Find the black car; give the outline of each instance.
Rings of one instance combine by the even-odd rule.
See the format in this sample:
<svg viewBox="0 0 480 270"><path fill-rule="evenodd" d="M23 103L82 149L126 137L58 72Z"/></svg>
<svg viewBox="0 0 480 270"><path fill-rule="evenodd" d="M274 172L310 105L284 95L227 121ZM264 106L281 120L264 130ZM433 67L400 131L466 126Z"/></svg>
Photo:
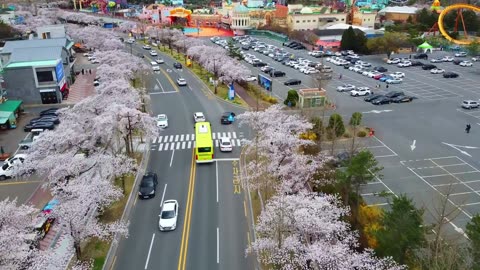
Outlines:
<svg viewBox="0 0 480 270"><path fill-rule="evenodd" d="M381 66L378 67L375 67L374 70L380 72L386 72L389 70Z"/></svg>
<svg viewBox="0 0 480 270"><path fill-rule="evenodd" d="M290 79L286 81L285 80L284 85L297 85L301 84L301 80L297 79Z"/></svg>
<svg viewBox="0 0 480 270"><path fill-rule="evenodd" d="M389 93L385 94L385 97L390 98L390 99L393 98L403 95L404 95L404 92L400 91L390 91L392 92L387 92Z"/></svg>
<svg viewBox="0 0 480 270"><path fill-rule="evenodd" d="M347 65L343 65L344 69L348 69L354 65L351 64L345 64Z"/></svg>
<svg viewBox="0 0 480 270"><path fill-rule="evenodd" d="M255 62L257 63L253 63L252 66L255 67L262 67L268 65L266 63L262 62Z"/></svg>
<svg viewBox="0 0 480 270"><path fill-rule="evenodd" d="M455 78L459 77L459 74L454 72L445 72L444 74L443 72L443 77L446 78Z"/></svg>
<svg viewBox="0 0 480 270"><path fill-rule="evenodd" d="M58 112L59 108L49 108L49 109L41 111L40 114L40 116L47 115L58 115Z"/></svg>
<svg viewBox="0 0 480 270"><path fill-rule="evenodd" d="M424 53L422 53L418 54L414 55L414 57L412 58L417 59L428 59L428 55Z"/></svg>
<svg viewBox="0 0 480 270"><path fill-rule="evenodd" d="M221 117L221 124L232 124L235 117L236 116L235 113L231 112L224 112Z"/></svg>
<svg viewBox="0 0 480 270"><path fill-rule="evenodd" d="M295 41L292 42L291 42L287 45L284 46L291 48L295 46L300 45L300 43Z"/></svg>
<svg viewBox="0 0 480 270"><path fill-rule="evenodd" d="M375 105L389 104L391 101L391 99L387 97L383 96L381 97L380 97L376 99L374 99L371 103Z"/></svg>
<svg viewBox="0 0 480 270"><path fill-rule="evenodd" d="M53 130L55 126L54 122L48 121L50 122L42 122L30 123L25 126L24 129L25 132L29 132L33 129L41 129L46 130L44 129Z"/></svg>
<svg viewBox="0 0 480 270"><path fill-rule="evenodd" d="M359 61L361 60L359 59L354 59L356 58L352 59L351 58L350 63L354 64Z"/></svg>
<svg viewBox="0 0 480 270"><path fill-rule="evenodd" d="M244 46L240 47L243 49L241 50L249 50L249 46L242 45Z"/></svg>
<svg viewBox="0 0 480 270"><path fill-rule="evenodd" d="M31 119L30 121L30 125L31 124L38 122L53 122L55 124L59 124L60 122L59 118L57 116L45 115L43 116Z"/></svg>
<svg viewBox="0 0 480 270"><path fill-rule="evenodd" d="M296 41L291 41L284 43L281 45L289 47L290 46L294 44L298 44L297 43Z"/></svg>
<svg viewBox="0 0 480 270"><path fill-rule="evenodd" d="M434 66L436 65L430 64L426 64L422 66L422 69L425 70L430 70L438 67Z"/></svg>
<svg viewBox="0 0 480 270"><path fill-rule="evenodd" d="M391 99L392 102L397 103L411 102L411 101L415 98L411 96L401 95Z"/></svg>
<svg viewBox="0 0 480 270"><path fill-rule="evenodd" d="M371 94L364 98L364 101L369 102L371 102L376 99L381 97L385 97L383 95L377 94Z"/></svg>
<svg viewBox="0 0 480 270"><path fill-rule="evenodd" d="M143 177L141 181L139 189L139 193L138 193L140 198L150 198L155 197L156 190L158 183L158 179L156 174L151 172L147 172Z"/></svg>
<svg viewBox="0 0 480 270"><path fill-rule="evenodd" d="M174 68L178 69L182 69L182 64L178 62L175 62L173 65Z"/></svg>
<svg viewBox="0 0 480 270"><path fill-rule="evenodd" d="M419 61L411 61L411 66L424 66L425 64L423 62Z"/></svg>
<svg viewBox="0 0 480 270"><path fill-rule="evenodd" d="M306 49L306 47L305 46L301 44L297 44L296 46L291 47L292 49L297 50Z"/></svg>
<svg viewBox="0 0 480 270"><path fill-rule="evenodd" d="M142 58L146 57L142 54L137 54L138 57Z"/></svg>
<svg viewBox="0 0 480 270"><path fill-rule="evenodd" d="M285 72L281 71L277 71L279 70L275 71L274 71L269 74L273 77L283 77L287 74Z"/></svg>
<svg viewBox="0 0 480 270"><path fill-rule="evenodd" d="M464 60L456 59L454 59L452 62L453 64L458 65Z"/></svg>

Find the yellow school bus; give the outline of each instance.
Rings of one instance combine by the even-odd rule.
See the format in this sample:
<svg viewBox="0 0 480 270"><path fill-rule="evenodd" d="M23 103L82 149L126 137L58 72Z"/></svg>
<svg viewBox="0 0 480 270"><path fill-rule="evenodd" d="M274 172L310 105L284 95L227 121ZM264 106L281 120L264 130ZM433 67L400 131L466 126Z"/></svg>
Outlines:
<svg viewBox="0 0 480 270"><path fill-rule="evenodd" d="M208 122L196 122L195 125L195 157L197 163L208 163L213 162L214 156L214 148L211 129L211 124Z"/></svg>

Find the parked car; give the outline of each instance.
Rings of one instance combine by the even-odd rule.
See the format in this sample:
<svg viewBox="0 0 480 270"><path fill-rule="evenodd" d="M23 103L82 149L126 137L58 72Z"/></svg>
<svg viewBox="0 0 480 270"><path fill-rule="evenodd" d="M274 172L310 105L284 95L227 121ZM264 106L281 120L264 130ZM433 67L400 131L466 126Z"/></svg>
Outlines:
<svg viewBox="0 0 480 270"><path fill-rule="evenodd" d="M351 91L350 94L352 96L362 96L369 95L371 94L371 90L367 87L357 87L356 89Z"/></svg>
<svg viewBox="0 0 480 270"><path fill-rule="evenodd" d="M376 99L381 97L385 97L383 95L377 94L371 94L373 95L369 95L363 99L365 100L363 101L370 102L371 102Z"/></svg>
<svg viewBox="0 0 480 270"><path fill-rule="evenodd" d="M162 231L171 231L176 229L178 213L178 207L179 209L178 202L175 200L167 200L163 202L161 212L159 216L159 230Z"/></svg>
<svg viewBox="0 0 480 270"><path fill-rule="evenodd" d="M389 70L381 66L377 66L379 67L376 67L373 69L379 72L386 72Z"/></svg>
<svg viewBox="0 0 480 270"><path fill-rule="evenodd" d="M417 54L412 57L415 59L428 59L428 55L425 53L419 53L421 54Z"/></svg>
<svg viewBox="0 0 480 270"><path fill-rule="evenodd" d="M405 77L405 73L401 72L393 72L395 73L391 73L390 76L394 78L403 78Z"/></svg>
<svg viewBox="0 0 480 270"><path fill-rule="evenodd" d="M297 79L290 79L286 81L285 80L284 85L297 85L301 84L301 80Z"/></svg>
<svg viewBox="0 0 480 270"><path fill-rule="evenodd" d="M391 79L384 81L388 84L398 84L402 83L403 80L400 78L396 79Z"/></svg>
<svg viewBox="0 0 480 270"><path fill-rule="evenodd" d="M446 78L455 78L459 77L459 74L454 72L445 72L444 74L443 72L443 77Z"/></svg>
<svg viewBox="0 0 480 270"><path fill-rule="evenodd" d="M255 67L262 67L268 65L266 63L262 62L254 62L252 65Z"/></svg>
<svg viewBox="0 0 480 270"><path fill-rule="evenodd" d="M478 108L479 106L479 102L474 100L464 100L461 105L461 107L465 109L469 109Z"/></svg>
<svg viewBox="0 0 480 270"><path fill-rule="evenodd" d="M17 165L15 165L6 163L1 166L0 169L0 180L4 180L8 178L13 178L15 175L15 170Z"/></svg>
<svg viewBox="0 0 480 270"><path fill-rule="evenodd" d="M226 137L221 137L219 141L220 147L220 151L223 152L229 152L233 151L233 147L230 138Z"/></svg>
<svg viewBox="0 0 480 270"><path fill-rule="evenodd" d="M355 90L356 86L351 84L344 84L342 85L337 87L337 91L340 92L346 92L350 91Z"/></svg>
<svg viewBox="0 0 480 270"><path fill-rule="evenodd" d="M401 62L396 65L399 67L407 67L412 65L413 64L409 61L403 61L405 62Z"/></svg>
<svg viewBox="0 0 480 270"><path fill-rule="evenodd" d="M156 174L151 172L147 172L143 177L140 184L138 194L140 198L151 198L155 197L157 185L158 185L158 179Z"/></svg>
<svg viewBox="0 0 480 270"><path fill-rule="evenodd" d="M142 48L146 50L151 50L151 46L147 45L143 45L143 47Z"/></svg>
<svg viewBox="0 0 480 270"><path fill-rule="evenodd" d="M257 76L249 75L251 76L249 76L245 78L244 77L244 81L250 82L257 81Z"/></svg>
<svg viewBox="0 0 480 270"><path fill-rule="evenodd" d="M373 103L371 104L378 105L389 104L391 101L391 99L387 97L383 96L377 98L370 102Z"/></svg>
<svg viewBox="0 0 480 270"><path fill-rule="evenodd" d="M459 59L454 59L452 62L453 64L458 65L462 62L464 61Z"/></svg>
<svg viewBox="0 0 480 270"><path fill-rule="evenodd" d="M455 59L451 56L445 56L441 59L445 62L451 62Z"/></svg>
<svg viewBox="0 0 480 270"><path fill-rule="evenodd" d="M164 62L165 61L161 58L157 58L155 61L159 64L163 64Z"/></svg>
<svg viewBox="0 0 480 270"><path fill-rule="evenodd" d="M272 72L271 70L270 75L273 77L283 77L287 74L285 72L277 70L276 70Z"/></svg>
<svg viewBox="0 0 480 270"><path fill-rule="evenodd" d="M385 93L385 97L389 98L391 98L389 99L394 98L398 96L404 95L404 92L400 91L392 91L388 92L386 95Z"/></svg>
<svg viewBox="0 0 480 270"><path fill-rule="evenodd" d="M409 61L411 62L411 66L422 66L425 64L423 62L419 61Z"/></svg>
<svg viewBox="0 0 480 270"><path fill-rule="evenodd" d="M473 66L473 63L469 61L463 61L458 65L465 67L469 67Z"/></svg>
<svg viewBox="0 0 480 270"><path fill-rule="evenodd" d="M436 65L429 64L425 64L427 65L423 65L422 68L424 70L430 70L438 67L434 66Z"/></svg>
<svg viewBox="0 0 480 270"><path fill-rule="evenodd" d="M44 130L48 129L49 130L53 130L55 126L54 122L50 121L45 121L47 122L42 122L30 123L25 126L24 129L25 132L29 132L33 129L40 129Z"/></svg>
<svg viewBox="0 0 480 270"><path fill-rule="evenodd" d="M58 115L58 112L59 108L51 108L41 111L39 115L41 116L46 115Z"/></svg>
<svg viewBox="0 0 480 270"><path fill-rule="evenodd" d="M155 50L151 50L150 53L151 56L158 56L158 54Z"/></svg>
<svg viewBox="0 0 480 270"><path fill-rule="evenodd" d="M457 57L466 57L467 55L467 53L465 52L457 52L459 53L455 53L454 56Z"/></svg>
<svg viewBox="0 0 480 270"><path fill-rule="evenodd" d="M232 124L234 121L235 115L236 117L235 113L231 112L224 112L221 116L221 124Z"/></svg>
<svg viewBox="0 0 480 270"><path fill-rule="evenodd" d="M439 63L444 62L443 58L434 58L429 61L432 63Z"/></svg>
<svg viewBox="0 0 480 270"><path fill-rule="evenodd" d="M433 68L435 69L431 69L430 72L430 73L435 74L440 74L445 72L445 70L440 68Z"/></svg>
<svg viewBox="0 0 480 270"><path fill-rule="evenodd" d="M30 125L31 124L39 122L53 122L55 124L59 124L60 122L58 116L50 115L45 115L43 116L31 119L30 121Z"/></svg>
<svg viewBox="0 0 480 270"><path fill-rule="evenodd" d="M379 81L383 82L387 82L385 81L393 79L395 78L389 75L385 75L379 79Z"/></svg>
<svg viewBox="0 0 480 270"><path fill-rule="evenodd" d="M399 96L392 98L391 101L395 103L401 103L410 102L415 98L411 96L401 95L399 95Z"/></svg>
<svg viewBox="0 0 480 270"><path fill-rule="evenodd" d="M402 61L398 58L392 58L394 59L389 59L387 60L387 64L397 64L401 62Z"/></svg>

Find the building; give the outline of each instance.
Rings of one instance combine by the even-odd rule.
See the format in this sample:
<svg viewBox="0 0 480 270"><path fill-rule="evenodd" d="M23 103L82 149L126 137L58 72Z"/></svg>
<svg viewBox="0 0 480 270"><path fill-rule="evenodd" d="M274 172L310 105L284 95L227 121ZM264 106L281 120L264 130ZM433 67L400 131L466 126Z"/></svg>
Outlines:
<svg viewBox="0 0 480 270"><path fill-rule="evenodd" d="M231 23L230 28L234 31L235 35L243 35L245 34L245 30L251 29L251 24L250 19L249 12L248 8L241 4L234 7L233 10L231 18Z"/></svg>
<svg viewBox="0 0 480 270"><path fill-rule="evenodd" d="M37 27L37 31L36 31L38 39L49 39L66 38L66 32L65 27L62 23L57 25L51 25L41 26Z"/></svg>
<svg viewBox="0 0 480 270"><path fill-rule="evenodd" d="M374 29L375 22L377 14L376 12L358 11L354 13L353 20L352 24L354 25L361 26L367 28Z"/></svg>
<svg viewBox="0 0 480 270"><path fill-rule="evenodd" d="M23 109L22 103L24 103L20 100L6 100L5 98L1 98L0 101L0 129L7 129L14 128L16 127L17 119L18 118L20 113Z"/></svg>
<svg viewBox="0 0 480 270"><path fill-rule="evenodd" d="M288 5L289 13L287 17L287 25L290 30L311 30L318 29L327 24L335 22L344 23L347 21L348 13L338 13L330 7L302 7L302 5Z"/></svg>
<svg viewBox="0 0 480 270"><path fill-rule="evenodd" d="M310 108L320 107L325 105L326 103L326 92L323 88L320 90L317 88L310 88L308 89L301 89L298 91L299 99L298 103L298 107L303 109Z"/></svg>
<svg viewBox="0 0 480 270"><path fill-rule="evenodd" d="M387 7L379 11L378 14L382 17L382 21L387 21L400 22L402 23L407 21L410 16L414 22L416 19L416 14L419 9L415 7L403 6L393 6L391 7Z"/></svg>
<svg viewBox="0 0 480 270"><path fill-rule="evenodd" d="M14 11L11 10L7 8L0 8L0 19L3 23L8 24L15 20L15 16Z"/></svg>
<svg viewBox="0 0 480 270"><path fill-rule="evenodd" d="M8 99L17 99L21 100L26 104L40 104L61 103L63 99L68 93L69 85L73 83L73 52L72 47L75 44L66 38L53 38L49 39L35 39L29 40L7 41L3 49L0 53L1 62L4 63L3 74ZM46 31L44 36L49 36ZM54 32L50 32L51 37Z"/></svg>
<svg viewBox="0 0 480 270"><path fill-rule="evenodd" d="M161 13L165 8L165 6L160 4L151 4L147 6L143 6L141 14L139 15L139 19L144 20L148 20L150 24L151 23L154 24L158 24L162 22Z"/></svg>

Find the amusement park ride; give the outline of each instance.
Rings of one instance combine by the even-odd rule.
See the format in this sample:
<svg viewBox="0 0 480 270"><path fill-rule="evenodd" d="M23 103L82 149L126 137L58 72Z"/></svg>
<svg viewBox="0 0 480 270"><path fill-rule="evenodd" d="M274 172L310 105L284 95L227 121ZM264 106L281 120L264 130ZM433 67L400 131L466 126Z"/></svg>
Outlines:
<svg viewBox="0 0 480 270"><path fill-rule="evenodd" d="M467 4L457 4L451 5L445 8L441 7L439 0L435 0L432 5L431 9L439 13L439 17L437 22L433 25L429 32L439 30L442 35L449 41L459 45L467 45L473 42L474 40L469 38L467 30L465 26L463 15L463 9L467 9L476 12L480 12L480 7L475 6ZM457 10L457 14L454 27L454 32L458 32L458 26L460 20L463 27L464 39L460 39L462 40L452 38L445 29L443 21L446 14L453 10Z"/></svg>

